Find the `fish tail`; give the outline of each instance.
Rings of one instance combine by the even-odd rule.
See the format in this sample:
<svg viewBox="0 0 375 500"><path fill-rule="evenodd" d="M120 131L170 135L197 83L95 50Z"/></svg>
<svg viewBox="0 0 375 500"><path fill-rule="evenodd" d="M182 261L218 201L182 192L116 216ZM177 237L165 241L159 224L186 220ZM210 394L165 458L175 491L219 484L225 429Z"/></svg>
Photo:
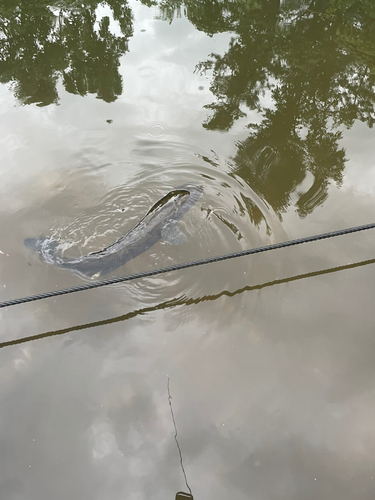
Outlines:
<svg viewBox="0 0 375 500"><path fill-rule="evenodd" d="M38 253L46 263L57 265L63 265L65 260L60 254L58 250L59 243L56 239L41 236L37 238L28 238L24 240L25 246Z"/></svg>

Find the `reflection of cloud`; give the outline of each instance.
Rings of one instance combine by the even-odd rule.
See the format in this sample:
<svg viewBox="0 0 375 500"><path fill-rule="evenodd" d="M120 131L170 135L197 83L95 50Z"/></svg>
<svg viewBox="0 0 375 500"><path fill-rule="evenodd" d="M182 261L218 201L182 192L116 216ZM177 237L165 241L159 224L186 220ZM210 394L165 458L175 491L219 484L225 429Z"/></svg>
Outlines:
<svg viewBox="0 0 375 500"><path fill-rule="evenodd" d="M92 441L92 452L94 459L99 460L112 454L120 454L119 449L114 435L112 429L111 423L107 419L103 420L99 417L91 426L90 433L90 437Z"/></svg>
<svg viewBox="0 0 375 500"><path fill-rule="evenodd" d="M15 359L14 360L14 366L17 371L23 370L27 368L31 363L32 361L32 357L31 353L32 351L31 346L28 346L28 347L20 349L20 352L21 356Z"/></svg>
<svg viewBox="0 0 375 500"><path fill-rule="evenodd" d="M351 494L356 498L366 499L366 497L353 488L353 463L349 457L333 452L328 449L314 447L305 442L301 435L287 437L278 443L277 447L271 442L266 446L256 450L248 456L234 469L229 472L228 478L234 488L239 489L245 494L250 491L256 496L263 497L269 500L279 499L286 495L293 500L302 498L322 498L331 498L331 492L334 491L334 497L349 498ZM371 466L363 460L361 464L364 472L362 477L371 477Z"/></svg>
<svg viewBox="0 0 375 500"><path fill-rule="evenodd" d="M68 338L55 353L50 352L57 339L35 342L35 358L43 344L49 350L48 363L28 374L27 390L31 395L21 403L33 425L33 436L39 444L43 435L68 424L74 434L68 441L64 432L58 431L58 439L66 438L58 458L70 461L72 469L63 468L53 475L51 491L59 487L66 492L66 472L75 481L70 493L105 499L153 497L162 500L182 489L183 482L168 403L166 372L171 375L173 404L186 471L194 495L225 499L246 500L250 493L276 500L282 495L298 500L311 490L321 498L328 498L329 491L339 491L342 499L352 500L353 489L361 483L364 494L355 497L364 500L370 490L371 456L375 443L372 422L375 410L369 376L374 376L373 364L363 365L363 355L352 350L359 343L371 354L371 334L363 328L372 317L372 309L365 310L353 303L345 316L341 301L361 286L365 295L373 285L362 278L372 273L369 265L363 272L354 269L287 283L268 288L250 293L189 305L179 325L167 309L146 311L124 323L101 325L96 330ZM310 247L290 258L294 267L316 258L316 249ZM8 427L19 407L0 405L2 419ZM42 446L46 456L57 463L51 449L55 444L47 434ZM20 449L28 434L24 429L12 443L13 448ZM33 484L30 497L45 499L41 487ZM20 397L25 379L20 379L12 392ZM0 356L12 356L9 348L0 350ZM345 390L351 380L350 394ZM95 459L87 461L86 452ZM333 329L329 317L335 318ZM39 457L41 465L47 458ZM49 380L41 384L41 377Z"/></svg>

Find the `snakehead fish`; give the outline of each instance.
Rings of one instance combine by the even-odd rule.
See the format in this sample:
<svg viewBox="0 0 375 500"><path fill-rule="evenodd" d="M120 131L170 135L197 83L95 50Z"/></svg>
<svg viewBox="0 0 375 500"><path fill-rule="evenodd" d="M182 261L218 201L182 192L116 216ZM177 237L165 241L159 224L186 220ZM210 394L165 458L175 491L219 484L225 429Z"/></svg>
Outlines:
<svg viewBox="0 0 375 500"><path fill-rule="evenodd" d="M186 236L178 227L177 223L190 208L199 200L203 193L203 187L194 183L187 183L171 191L154 204L142 220L124 235L112 244L102 250L85 255L78 258L66 258L60 255L58 248L58 241L48 237L28 238L24 241L25 246L37 252L46 263L52 264L90 278L96 278L113 271L148 250L161 239L170 244L178 245L186 241Z"/></svg>

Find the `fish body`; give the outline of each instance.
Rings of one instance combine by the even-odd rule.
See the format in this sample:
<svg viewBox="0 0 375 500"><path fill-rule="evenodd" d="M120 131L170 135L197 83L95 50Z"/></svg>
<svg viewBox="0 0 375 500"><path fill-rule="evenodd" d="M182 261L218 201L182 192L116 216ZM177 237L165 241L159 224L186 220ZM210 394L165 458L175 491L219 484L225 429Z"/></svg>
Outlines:
<svg viewBox="0 0 375 500"><path fill-rule="evenodd" d="M64 258L58 254L58 242L54 239L42 237L36 238L27 238L24 245L39 253L44 261L75 272L86 277L95 278L113 271L146 251L161 239L171 244L179 244L185 241L186 237L176 224L203 194L203 187L190 182L171 191L157 202L153 206L141 221L123 236L103 250L73 259Z"/></svg>

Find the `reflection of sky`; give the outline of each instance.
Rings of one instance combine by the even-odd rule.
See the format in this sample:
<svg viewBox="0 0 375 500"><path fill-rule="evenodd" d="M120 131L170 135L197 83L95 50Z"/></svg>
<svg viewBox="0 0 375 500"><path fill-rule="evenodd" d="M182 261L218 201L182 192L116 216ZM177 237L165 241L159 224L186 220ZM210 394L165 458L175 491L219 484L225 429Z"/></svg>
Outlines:
<svg viewBox="0 0 375 500"><path fill-rule="evenodd" d="M373 265L358 269L317 277L206 302L145 313L133 319L0 350L0 436L1 498L12 499L171 499L184 485L168 402L167 373L171 378L171 396L188 480L196 499L310 499L368 500L375 480L372 463L375 448L374 417ZM7 86L1 86L0 249L11 256L0 254L1 297L5 299L72 284L73 277L53 268L38 267L22 247L22 238L61 217L70 220L78 209L97 204L107 189L137 176L143 160L141 141L175 141L226 158L235 153L235 141L248 136L240 119L230 134L209 133L200 126L208 113L201 106L213 101L207 77L194 74L194 66L211 52L224 52L229 35L209 37L195 30L184 18L169 24L154 18L154 12L134 1L134 35L121 62L124 93L115 103L107 104L91 96L84 98L68 94L59 85L60 105L43 108L16 105ZM147 290L149 307L185 294L196 298L303 273L372 258L373 232L369 233L190 271L186 275L172 278L100 290L0 311L1 341L110 318L141 308L139 289ZM344 134L343 144L349 159L342 189L332 186L327 201L306 219L299 219L292 206L281 223L286 237L297 237L373 221L374 161L372 147L373 131L358 123ZM163 124L167 134L159 139L149 138L150 125ZM66 199L57 197L68 175L74 175ZM211 255L221 249L214 243L206 251ZM190 258L182 249L183 260ZM44 269L37 277L35 269Z"/></svg>
<svg viewBox="0 0 375 500"><path fill-rule="evenodd" d="M339 491L341 498L350 499L358 481L365 493L371 491L372 457L375 441L372 423L375 411L373 401L372 270L370 266L363 269L314 278L257 292L244 293L232 299L224 297L215 302L151 313L131 321L22 346L2 350L2 428L16 430L1 436L3 453L2 469L6 471L5 491L24 491L16 481L20 476L30 498L50 498L57 491L64 495L98 498L173 498L176 491L183 488L183 479L173 438L173 427L167 400L167 373L171 378L171 394L188 480L196 498L227 498L246 499L249 495L299 499L309 492L319 498L330 498L330 491ZM363 237L359 245L348 245L349 255L339 258L339 242L328 243L324 260L320 250L311 247L283 258L283 272L321 267L369 256L365 245L371 238ZM238 261L225 265L236 275L239 286L249 282L238 275L242 267ZM56 305L44 305L44 319L40 318L39 327L57 311ZM114 307L124 313L124 306L113 293ZM100 293L90 300L102 301L106 294ZM71 309L71 314L78 322L78 312ZM54 324L67 324L60 317ZM262 260L264 265L272 261L270 257ZM12 457L11 450L17 450L17 457Z"/></svg>
<svg viewBox="0 0 375 500"><path fill-rule="evenodd" d="M164 21L149 18L149 9L138 3L135 11L134 36L129 43L129 53L122 58L122 73L124 77L124 93L122 98L125 102L137 102L137 114L136 119L143 123L161 122L172 128L199 125L206 114L202 109L203 105L211 101L213 97L209 90L209 74L207 77L194 74L195 65L206 58L211 51L222 53L227 46L230 38L228 34L217 35L211 38L201 32L195 31L191 24L184 18L175 19L166 31Z"/></svg>
<svg viewBox="0 0 375 500"><path fill-rule="evenodd" d="M350 158L350 165L345 169L343 188L348 188L367 195L374 195L375 191L375 159L373 147L374 141L374 133L373 129L369 129L364 123L356 122L351 130L347 131L344 136L343 145L345 147L348 158Z"/></svg>
<svg viewBox="0 0 375 500"><path fill-rule="evenodd" d="M112 10L107 4L103 3L103 4L98 5L95 11L96 21L94 28L98 34L100 27L100 22L103 18L108 17L110 21L109 27L109 31L114 35L119 37L122 36L121 29L119 23L113 19L112 14Z"/></svg>

